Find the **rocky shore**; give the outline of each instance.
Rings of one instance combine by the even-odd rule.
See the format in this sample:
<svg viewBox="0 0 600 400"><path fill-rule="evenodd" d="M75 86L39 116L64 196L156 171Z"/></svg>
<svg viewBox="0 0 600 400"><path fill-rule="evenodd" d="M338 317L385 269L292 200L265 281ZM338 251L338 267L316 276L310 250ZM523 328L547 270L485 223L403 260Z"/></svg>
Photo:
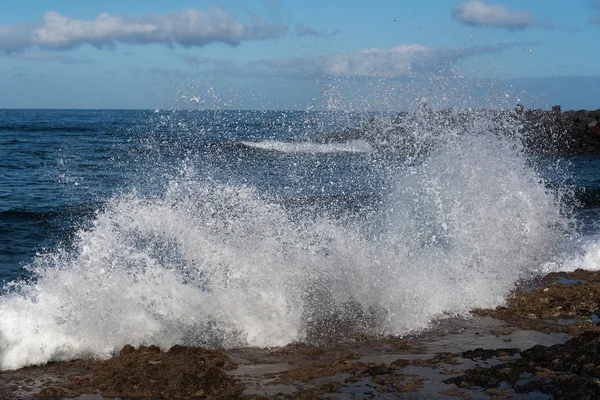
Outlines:
<svg viewBox="0 0 600 400"><path fill-rule="evenodd" d="M370 337L350 332L336 336L336 342L316 344L299 343L270 349L244 348L224 351L180 346L163 349L154 346L134 348L128 345L110 360L83 360L53 363L0 373L0 398L19 399L76 398L83 400L112 398L129 399L258 399L370 398L385 399L407 398L474 399L549 398L572 399L600 399L600 272L578 271L568 273L552 273L538 281L528 282L515 290L505 306L490 310L475 310L471 319L442 319L431 330L407 337Z"/></svg>

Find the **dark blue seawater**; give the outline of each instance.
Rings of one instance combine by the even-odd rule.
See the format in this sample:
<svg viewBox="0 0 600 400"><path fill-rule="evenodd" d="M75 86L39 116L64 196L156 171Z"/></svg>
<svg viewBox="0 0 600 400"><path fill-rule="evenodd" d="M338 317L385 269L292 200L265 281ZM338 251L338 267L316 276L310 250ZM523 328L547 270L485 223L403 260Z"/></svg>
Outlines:
<svg viewBox="0 0 600 400"><path fill-rule="evenodd" d="M107 199L124 192L135 191L149 195L162 189L166 179L179 171L185 163L192 164L206 179L252 186L279 200L290 204L321 201L343 203L345 207L367 202L377 195L376 180L370 172L370 164L360 161L370 156L358 153L349 155L347 151L336 152L284 151L257 149L247 146L243 142L311 140L341 129L347 124L358 122L357 116L344 114L291 112L212 111L76 110L0 110L0 280L9 280L19 276L23 266L31 262L36 253L50 251L59 243L68 243L77 229L84 228Z"/></svg>
<svg viewBox="0 0 600 400"><path fill-rule="evenodd" d="M249 147L243 142L317 140L346 126L360 122L360 116L297 112L202 111L58 110L0 110L0 259L0 280L10 280L20 275L23 265L31 262L36 253L50 250L58 243L68 243L74 231L86 225L103 203L116 194L134 190L150 193L161 189L170 173L175 175L185 162L193 163L200 173L214 180L249 185L290 204L321 201L325 203L338 202L344 207L363 206L377 201L380 196L382 183L372 171L372 156L358 152L280 151L275 146L266 150ZM567 179L577 192L579 215L587 230L594 231L600 216L600 155L582 155L561 157L568 173ZM566 180L548 173L548 179ZM544 162L553 164L558 160L554 157Z"/></svg>

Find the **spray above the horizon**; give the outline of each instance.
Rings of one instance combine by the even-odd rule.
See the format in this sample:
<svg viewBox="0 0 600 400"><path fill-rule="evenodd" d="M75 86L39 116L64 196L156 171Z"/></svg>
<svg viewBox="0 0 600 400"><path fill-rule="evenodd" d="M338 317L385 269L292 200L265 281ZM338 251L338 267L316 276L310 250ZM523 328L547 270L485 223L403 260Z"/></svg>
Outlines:
<svg viewBox="0 0 600 400"><path fill-rule="evenodd" d="M311 166L324 164L322 153L339 153L335 162L366 163L372 176L353 176L360 182L382 181L369 211L356 216L340 215L319 202L319 206L290 206L277 195L234 179L217 179L186 150L177 168L163 171L161 190L134 190L114 196L95 213L87 227L78 230L73 241L37 258L28 266L35 279L8 284L0 301L0 369L12 369L32 364L86 357L108 357L124 345L155 344L165 348L175 344L222 346L277 346L300 340L327 340L329 320L342 320L349 329L375 335L400 335L429 327L435 319L467 315L472 308L499 306L518 281L536 274L556 256L555 252L571 222L556 190L550 190L523 153L518 130L509 120L491 120L481 113L461 114L468 124L449 124L427 112L417 112L403 129L404 134L388 153L355 141L351 147L323 144L317 155L293 155L294 150L306 151L306 146L280 148L271 141L268 149L251 147L252 152L269 150L270 159L260 168L272 168L272 174L301 174L304 163ZM306 191L317 197L323 195L327 181L321 187L306 180ZM272 167L279 156L288 162L289 170ZM365 137L381 136L381 131L366 132ZM207 148L217 151L222 144L216 143ZM246 152L247 144L233 149Z"/></svg>

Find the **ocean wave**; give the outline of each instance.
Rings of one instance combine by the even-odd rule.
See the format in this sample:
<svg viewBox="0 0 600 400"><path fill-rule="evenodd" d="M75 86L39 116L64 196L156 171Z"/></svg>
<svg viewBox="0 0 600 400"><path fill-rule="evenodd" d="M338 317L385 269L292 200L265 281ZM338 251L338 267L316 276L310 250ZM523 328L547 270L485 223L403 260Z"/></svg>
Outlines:
<svg viewBox="0 0 600 400"><path fill-rule="evenodd" d="M309 332L323 320L342 313L369 333L401 335L428 327L437 318L465 315L472 309L501 305L518 280L536 275L557 258L557 251L571 223L555 192L548 188L512 139L478 133L474 135L453 135L442 141L436 133L437 146L404 164L384 167L392 177L389 190L382 194L379 208L361 219L349 221L324 212L313 213L272 202L251 187L203 179L188 163L168 179L163 192L148 196L136 191L112 197L75 236L73 243L40 255L27 267L36 279L8 284L0 301L0 369L9 369L56 360L93 357L106 358L125 345L157 344L165 349L174 344L232 346L275 346L306 339ZM429 140L427 131L415 132L415 140ZM310 149L333 149L315 143Z"/></svg>
<svg viewBox="0 0 600 400"><path fill-rule="evenodd" d="M285 142L279 141L268 140L256 142L247 141L241 142L246 146L257 149L286 153L368 153L374 150L367 141L361 140L352 140L347 142L335 143L318 143L309 141L299 142Z"/></svg>

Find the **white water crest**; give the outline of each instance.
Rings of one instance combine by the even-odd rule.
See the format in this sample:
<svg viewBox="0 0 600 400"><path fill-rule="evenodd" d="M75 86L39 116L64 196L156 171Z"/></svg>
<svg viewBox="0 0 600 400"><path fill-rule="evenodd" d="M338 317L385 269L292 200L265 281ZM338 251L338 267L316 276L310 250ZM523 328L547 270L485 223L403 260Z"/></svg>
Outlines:
<svg viewBox="0 0 600 400"><path fill-rule="evenodd" d="M592 236L586 237L581 240L577 241L569 250L564 252L554 260L543 265L542 272L546 273L563 271L570 272L580 269L591 271L596 271L600 270L600 238L597 234Z"/></svg>
<svg viewBox="0 0 600 400"><path fill-rule="evenodd" d="M368 153L374 150L368 142L362 140L352 140L347 142L333 143L317 143L308 141L302 142L285 142L269 140L256 142L248 142L250 141L241 142L246 146L263 150L274 151L286 153Z"/></svg>
<svg viewBox="0 0 600 400"><path fill-rule="evenodd" d="M80 230L74 243L37 258L30 268L35 272L36 281L14 283L0 299L0 368L4 370L51 361L87 357L106 358L125 345L155 344L164 348L177 344L232 346L276 346L307 338L322 321L343 315L368 333L400 335L427 327L437 318L467 314L473 308L501 305L518 280L537 274L545 263L550 263L569 223L556 196L527 162L517 139L488 133L486 124L474 119L468 132L455 132L444 126L412 130L415 146L418 156L407 156L405 162L387 166L393 181L379 210L352 224L318 212L318 216L287 209L247 186L215 183L198 177L188 167L170 181L163 193L150 198L134 192L111 199L94 217L92 227Z"/></svg>

